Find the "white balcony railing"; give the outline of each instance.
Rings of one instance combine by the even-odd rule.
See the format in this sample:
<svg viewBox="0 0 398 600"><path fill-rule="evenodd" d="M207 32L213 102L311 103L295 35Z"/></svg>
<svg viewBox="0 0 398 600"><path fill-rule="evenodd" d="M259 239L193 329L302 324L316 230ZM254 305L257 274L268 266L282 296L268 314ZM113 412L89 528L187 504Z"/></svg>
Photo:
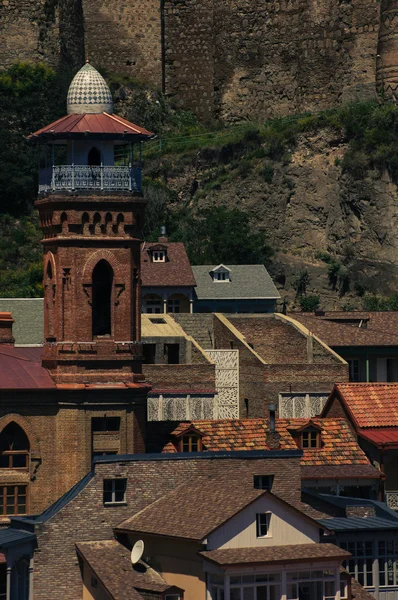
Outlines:
<svg viewBox="0 0 398 600"><path fill-rule="evenodd" d="M141 191L141 169L128 166L97 166L75 165L62 165L60 166L55 166L40 170L39 175L39 192L58 191L90 190L97 191Z"/></svg>
<svg viewBox="0 0 398 600"><path fill-rule="evenodd" d="M393 510L398 510L398 491L386 491L385 493L386 499L386 503L389 508Z"/></svg>

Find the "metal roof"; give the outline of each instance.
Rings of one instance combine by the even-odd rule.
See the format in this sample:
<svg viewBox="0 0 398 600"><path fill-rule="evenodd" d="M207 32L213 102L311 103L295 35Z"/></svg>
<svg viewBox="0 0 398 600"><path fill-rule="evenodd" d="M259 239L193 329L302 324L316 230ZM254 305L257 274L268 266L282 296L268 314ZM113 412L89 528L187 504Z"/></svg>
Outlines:
<svg viewBox="0 0 398 600"><path fill-rule="evenodd" d="M338 517L326 519L318 519L318 522L332 531L338 531L369 530L385 530L398 529L398 518L395 523L393 520L370 516L368 517Z"/></svg>
<svg viewBox="0 0 398 600"><path fill-rule="evenodd" d="M373 443L377 445L398 446L398 427L383 427L379 428L374 428L358 429L358 434Z"/></svg>
<svg viewBox="0 0 398 600"><path fill-rule="evenodd" d="M69 114L29 135L27 139L33 143L43 143L50 142L57 139L82 139L96 137L125 140L126 142L141 139L147 139L153 135L151 132L116 115L104 112L99 114Z"/></svg>
<svg viewBox="0 0 398 600"><path fill-rule="evenodd" d="M42 367L40 358L41 352L41 348L19 348L8 345L2 345L0 348L0 389L56 389L55 383L46 369Z"/></svg>
<svg viewBox="0 0 398 600"><path fill-rule="evenodd" d="M230 272L230 281L214 281L211 274L217 266L211 265L200 265L192 267L197 286L195 290L198 300L211 299L219 300L236 299L279 299L280 296L269 274L263 265L226 265Z"/></svg>
<svg viewBox="0 0 398 600"><path fill-rule="evenodd" d="M31 533L21 530L8 527L4 529L0 529L0 548L10 547L18 544L27 542L36 540L36 537L34 533Z"/></svg>

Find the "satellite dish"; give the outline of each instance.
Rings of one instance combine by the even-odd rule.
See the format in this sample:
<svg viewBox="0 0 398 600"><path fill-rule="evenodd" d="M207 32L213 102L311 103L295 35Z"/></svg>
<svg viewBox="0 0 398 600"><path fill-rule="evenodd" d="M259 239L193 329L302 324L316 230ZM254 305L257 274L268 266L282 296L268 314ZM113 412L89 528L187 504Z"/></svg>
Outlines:
<svg viewBox="0 0 398 600"><path fill-rule="evenodd" d="M144 543L142 540L138 540L134 545L131 552L131 560L132 564L136 564L141 558L143 554L144 550Z"/></svg>

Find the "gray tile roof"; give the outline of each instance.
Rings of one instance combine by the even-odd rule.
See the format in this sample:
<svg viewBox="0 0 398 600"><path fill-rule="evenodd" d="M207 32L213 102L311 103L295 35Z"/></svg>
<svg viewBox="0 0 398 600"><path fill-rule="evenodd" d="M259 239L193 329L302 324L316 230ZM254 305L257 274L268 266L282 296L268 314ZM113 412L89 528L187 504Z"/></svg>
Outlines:
<svg viewBox="0 0 398 600"><path fill-rule="evenodd" d="M33 541L36 539L36 534L8 527L0 530L0 548L6 548L23 543Z"/></svg>
<svg viewBox="0 0 398 600"><path fill-rule="evenodd" d="M318 522L332 531L343 531L366 530L389 530L398 529L398 520L394 522L388 519L384 519L379 517L337 517L329 519L319 519Z"/></svg>
<svg viewBox="0 0 398 600"><path fill-rule="evenodd" d="M16 345L23 345L42 344L44 340L44 321L43 298L0 298L0 312L11 312L14 321L13 328L13 333Z"/></svg>
<svg viewBox="0 0 398 600"><path fill-rule="evenodd" d="M219 265L202 265L198 266L191 266L196 280L196 295L199 300L206 299L279 299L280 296L269 274L263 265L225 265L230 271L230 281L214 281L210 272Z"/></svg>

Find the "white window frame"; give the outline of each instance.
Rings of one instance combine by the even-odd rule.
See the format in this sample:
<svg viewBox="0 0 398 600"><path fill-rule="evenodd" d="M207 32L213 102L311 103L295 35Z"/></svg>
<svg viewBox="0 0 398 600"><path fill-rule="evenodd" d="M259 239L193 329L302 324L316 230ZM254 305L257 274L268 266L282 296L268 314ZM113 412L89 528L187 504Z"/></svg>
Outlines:
<svg viewBox="0 0 398 600"><path fill-rule="evenodd" d="M216 282L230 282L229 271L222 269L220 269L213 272L213 280Z"/></svg>
<svg viewBox="0 0 398 600"><path fill-rule="evenodd" d="M166 254L165 250L154 250L152 253L152 261L155 262L165 262L166 258Z"/></svg>
<svg viewBox="0 0 398 600"><path fill-rule="evenodd" d="M268 512L260 513L256 513L256 535L257 539L267 538L272 537L270 529L271 519L271 512L267 511ZM266 527L266 533L261 533L264 527ZM265 520L265 523L261 521Z"/></svg>

